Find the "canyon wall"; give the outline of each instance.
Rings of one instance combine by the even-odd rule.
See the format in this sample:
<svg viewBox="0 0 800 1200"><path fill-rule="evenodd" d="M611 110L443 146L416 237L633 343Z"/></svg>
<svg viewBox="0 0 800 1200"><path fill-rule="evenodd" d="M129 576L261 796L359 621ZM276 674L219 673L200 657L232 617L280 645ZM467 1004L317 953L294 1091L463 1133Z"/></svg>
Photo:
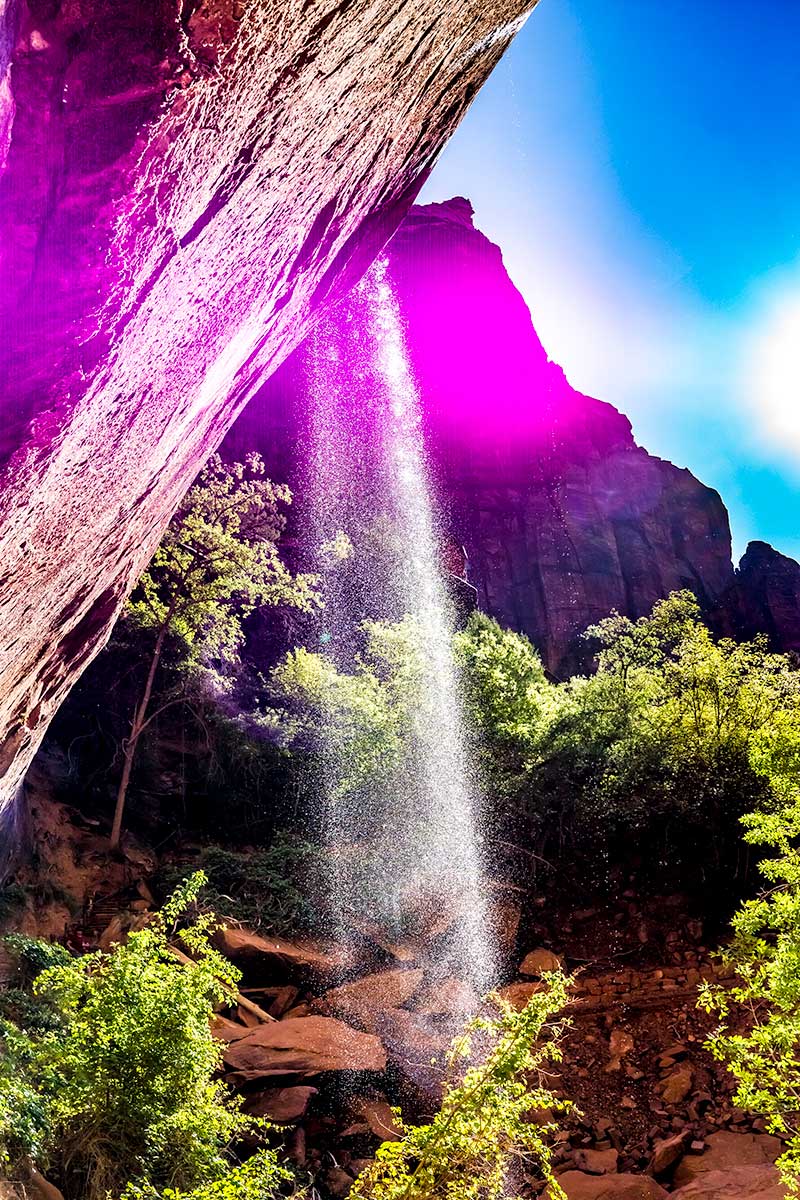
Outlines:
<svg viewBox="0 0 800 1200"><path fill-rule="evenodd" d="M738 639L751 638L759 633L767 636L773 649L800 656L800 564L761 541L751 542L737 569L733 582L723 596L713 615L714 623L719 632Z"/></svg>
<svg viewBox="0 0 800 1200"><path fill-rule="evenodd" d="M397 226L462 114L532 7L531 0L245 0L0 0L0 404L0 808L10 801L57 705L105 640L122 602L155 548L165 524L196 472L253 392L308 332L312 319L362 272Z"/></svg>
<svg viewBox="0 0 800 1200"><path fill-rule="evenodd" d="M719 495L685 471L637 446L628 419L608 404L576 392L542 347L525 303L506 272L500 250L475 228L470 204L459 197L447 203L414 207L387 248L390 272L406 324L408 346L423 402L429 453L450 537L464 545L481 607L506 625L530 635L554 676L585 668L592 656L582 631L614 609L634 617L648 613L655 601L682 587L693 590L718 631L747 636L764 629L779 649L800 649L800 567L767 548L749 550L738 573L733 572L728 514ZM259 447L274 475L302 487L298 448L303 445L302 410L312 346L294 354L237 422L227 447L232 455Z"/></svg>

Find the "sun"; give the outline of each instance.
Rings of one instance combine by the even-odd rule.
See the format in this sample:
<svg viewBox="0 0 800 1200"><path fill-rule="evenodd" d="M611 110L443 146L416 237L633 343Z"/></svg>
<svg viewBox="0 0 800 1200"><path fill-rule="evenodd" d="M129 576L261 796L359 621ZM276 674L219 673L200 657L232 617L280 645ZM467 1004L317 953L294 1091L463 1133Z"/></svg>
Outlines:
<svg viewBox="0 0 800 1200"><path fill-rule="evenodd" d="M782 301L774 308L756 341L749 385L754 416L761 422L758 432L772 442L782 446L793 454L800 454L800 295Z"/></svg>

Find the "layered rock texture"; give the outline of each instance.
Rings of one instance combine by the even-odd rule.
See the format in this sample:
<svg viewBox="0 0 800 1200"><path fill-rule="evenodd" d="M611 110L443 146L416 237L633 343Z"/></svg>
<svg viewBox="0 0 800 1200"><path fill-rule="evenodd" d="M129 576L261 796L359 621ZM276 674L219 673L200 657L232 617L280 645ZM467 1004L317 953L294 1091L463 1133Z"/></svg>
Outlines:
<svg viewBox="0 0 800 1200"><path fill-rule="evenodd" d="M766 634L774 649L800 655L800 564L760 540L750 544L737 569L734 580L724 597L715 615L715 622L722 632L737 638L749 638L759 633Z"/></svg>
<svg viewBox="0 0 800 1200"><path fill-rule="evenodd" d="M423 403L430 456L451 539L466 546L470 582L477 588L480 606L508 626L526 632L539 647L550 670L560 676L587 665L591 654L582 631L614 609L635 617L649 612L655 601L682 587L692 589L719 631L744 636L767 631L778 649L800 649L800 566L764 546L751 546L738 573L733 572L728 514L718 494L685 471L637 446L628 419L609 405L575 391L542 347L525 303L506 272L500 250L475 228L470 204L459 199L413 208L388 247L389 270L406 324L407 342ZM293 355L235 425L228 444L231 455L260 448L277 478L290 478L302 492L303 398L316 348L310 344Z"/></svg>
<svg viewBox="0 0 800 1200"><path fill-rule="evenodd" d="M238 0L0 0L0 279L0 377L3 383L0 440L0 784L5 801L13 794L52 713L105 638L123 600L148 559L175 505L252 392L307 333L312 317L359 274L397 226L451 131L531 8L530 0Z"/></svg>

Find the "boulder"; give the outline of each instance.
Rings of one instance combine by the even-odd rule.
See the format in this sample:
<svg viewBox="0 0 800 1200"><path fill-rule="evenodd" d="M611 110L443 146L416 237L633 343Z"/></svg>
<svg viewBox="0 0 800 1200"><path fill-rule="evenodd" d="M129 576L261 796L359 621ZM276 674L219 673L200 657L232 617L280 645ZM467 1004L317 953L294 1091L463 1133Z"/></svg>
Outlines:
<svg viewBox="0 0 800 1200"><path fill-rule="evenodd" d="M452 1031L446 1032L437 1028L434 1022L420 1014L397 1008L382 1015L379 1024L380 1034L390 1059L407 1079L426 1092L437 1089L441 1082L441 1069L433 1066L433 1060L440 1060L451 1042Z"/></svg>
<svg viewBox="0 0 800 1200"><path fill-rule="evenodd" d="M348 1195L352 1187L354 1181L353 1177L340 1167L334 1166L325 1174L325 1183L329 1194L337 1200L344 1200Z"/></svg>
<svg viewBox="0 0 800 1200"><path fill-rule="evenodd" d="M434 981L414 1002L413 1007L415 1011L428 1016L453 1016L466 1017L476 1012L480 1003L478 995L472 986L464 980L451 976L441 980Z"/></svg>
<svg viewBox="0 0 800 1200"><path fill-rule="evenodd" d="M656 1141L648 1168L648 1172L656 1177L665 1174L683 1157L687 1139L685 1133L679 1133L672 1137Z"/></svg>
<svg viewBox="0 0 800 1200"><path fill-rule="evenodd" d="M424 978L424 972L420 969L398 969L372 974L330 990L312 1004L313 1010L330 1014L348 1021L372 1033L379 1015L388 1010L402 1007L418 992Z"/></svg>
<svg viewBox="0 0 800 1200"><path fill-rule="evenodd" d="M318 1094L318 1089L308 1086L295 1086L291 1087L270 1089L248 1096L243 1105L243 1110L249 1115L267 1118L277 1124L292 1124L300 1120L305 1116L311 1099Z"/></svg>
<svg viewBox="0 0 800 1200"><path fill-rule="evenodd" d="M616 1172L618 1165L618 1153L616 1149L599 1150L587 1148L575 1151L573 1158L576 1169L592 1175L602 1175Z"/></svg>
<svg viewBox="0 0 800 1200"><path fill-rule="evenodd" d="M401 1139L402 1129L390 1106L386 1101L365 1099L358 1105L360 1114L372 1133L382 1141L396 1141Z"/></svg>
<svg viewBox="0 0 800 1200"><path fill-rule="evenodd" d="M496 993L515 1009L521 1011L528 1003L532 996L542 990L543 984L535 982L516 982L499 989Z"/></svg>
<svg viewBox="0 0 800 1200"><path fill-rule="evenodd" d="M694 1073L692 1067L689 1063L682 1063L663 1080L658 1089L665 1103L673 1105L681 1103L689 1094L692 1090L694 1079Z"/></svg>
<svg viewBox="0 0 800 1200"><path fill-rule="evenodd" d="M520 974L527 977L539 977L548 972L553 972L561 969L561 961L551 950L540 947L529 952L524 959L519 969Z"/></svg>
<svg viewBox="0 0 800 1200"><path fill-rule="evenodd" d="M217 1040L227 1043L231 1043L251 1033L251 1026L238 1023L217 1014L211 1022L211 1032Z"/></svg>
<svg viewBox="0 0 800 1200"><path fill-rule="evenodd" d="M701 1155L690 1155L683 1158L676 1170L673 1178L676 1186L682 1186L709 1172L723 1172L742 1167L772 1165L781 1153L782 1144L778 1138L766 1134L738 1133L731 1131L720 1131L708 1137L706 1151Z"/></svg>
<svg viewBox="0 0 800 1200"><path fill-rule="evenodd" d="M357 1031L337 1020L322 1016L311 1016L303 1018L290 1018L258 1027L226 1048L224 1062L236 1075L237 1081L247 1081L276 1076L312 1076L328 1071L382 1071L386 1065L386 1053L379 1039L373 1035Z"/></svg>
<svg viewBox="0 0 800 1200"><path fill-rule="evenodd" d="M609 1040L609 1061L604 1069L606 1073L611 1073L621 1069L622 1059L634 1049L634 1039L627 1031L617 1028L612 1030Z"/></svg>
<svg viewBox="0 0 800 1200"><path fill-rule="evenodd" d="M343 968L347 955L340 947L324 951L304 943L291 942L287 940L266 938L247 929L232 926L219 930L214 937L216 948L250 976L273 975L277 972L291 971L329 977Z"/></svg>
<svg viewBox="0 0 800 1200"><path fill-rule="evenodd" d="M567 1200L666 1200L667 1193L652 1177L643 1175L619 1174L589 1175L577 1170L571 1170L558 1175L558 1182L566 1194ZM544 1194L548 1200L554 1200L554 1193L549 1187Z"/></svg>
<svg viewBox="0 0 800 1200"><path fill-rule="evenodd" d="M781 1183L777 1169L767 1164L732 1167L724 1170L711 1170L699 1175L692 1181L672 1192L672 1198L683 1200L785 1200L787 1193L786 1186Z"/></svg>

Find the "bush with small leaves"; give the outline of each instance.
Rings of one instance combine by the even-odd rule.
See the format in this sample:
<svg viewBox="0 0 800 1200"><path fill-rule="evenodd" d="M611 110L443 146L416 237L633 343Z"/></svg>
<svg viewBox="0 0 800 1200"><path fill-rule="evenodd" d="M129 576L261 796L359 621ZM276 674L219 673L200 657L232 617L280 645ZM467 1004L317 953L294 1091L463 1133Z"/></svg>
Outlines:
<svg viewBox="0 0 800 1200"><path fill-rule="evenodd" d="M102 1200L119 1196L127 1185L175 1196L231 1181L231 1147L244 1136L262 1138L267 1126L241 1113L239 1104L214 1077L221 1063L221 1047L209 1031L215 1005L232 999L239 975L209 941L216 924L209 914L190 918L205 878L200 872L186 882L144 929L130 934L125 944L47 966L34 980L34 993L58 1018L58 1027L26 1031L8 1021L0 1032L6 1049L0 1068L0 1110L18 1114L9 1130L0 1123L0 1145L7 1170L23 1154L54 1175L69 1200ZM283 1178L274 1155L264 1148L256 1164L243 1172L241 1197L268 1196L267 1180ZM195 965L179 963L169 947L179 937ZM45 959L51 952L42 946L39 954ZM229 1195L222 1189L208 1197Z"/></svg>
<svg viewBox="0 0 800 1200"><path fill-rule="evenodd" d="M519 1012L497 997L489 999L497 1008L496 1015L481 1015L470 1022L463 1036L454 1043L448 1057L449 1076L444 1083L442 1106L429 1124L405 1126L397 1112L402 1138L382 1144L373 1163L360 1174L350 1193L351 1200L498 1200L508 1194L509 1170L521 1161L551 1185L551 1195L563 1196L553 1175L547 1138L553 1127L536 1118L543 1111L569 1110L571 1105L557 1099L547 1086L547 1067L561 1058L559 1039L565 1021L556 1019L568 1000L568 981L560 972L547 976L544 988Z"/></svg>
<svg viewBox="0 0 800 1200"><path fill-rule="evenodd" d="M120 1200L274 1200L293 1179L291 1173L279 1164L272 1152L262 1151L257 1153L244 1164L232 1168L221 1178L187 1192L169 1187L160 1192L151 1185L129 1185ZM295 1200L300 1200L305 1193L294 1190L292 1194Z"/></svg>
<svg viewBox="0 0 800 1200"><path fill-rule="evenodd" d="M785 1139L785 1150L777 1162L789 1195L800 1196L800 793L793 794L774 812L754 813L745 818L747 842L772 848L776 855L760 865L770 888L760 897L745 903L733 919L734 938L721 957L736 972L737 982L728 988L706 984L700 995L700 1006L721 1016L721 1024L708 1041L714 1057L728 1066L736 1081L735 1103L742 1109L764 1115L768 1131Z"/></svg>

